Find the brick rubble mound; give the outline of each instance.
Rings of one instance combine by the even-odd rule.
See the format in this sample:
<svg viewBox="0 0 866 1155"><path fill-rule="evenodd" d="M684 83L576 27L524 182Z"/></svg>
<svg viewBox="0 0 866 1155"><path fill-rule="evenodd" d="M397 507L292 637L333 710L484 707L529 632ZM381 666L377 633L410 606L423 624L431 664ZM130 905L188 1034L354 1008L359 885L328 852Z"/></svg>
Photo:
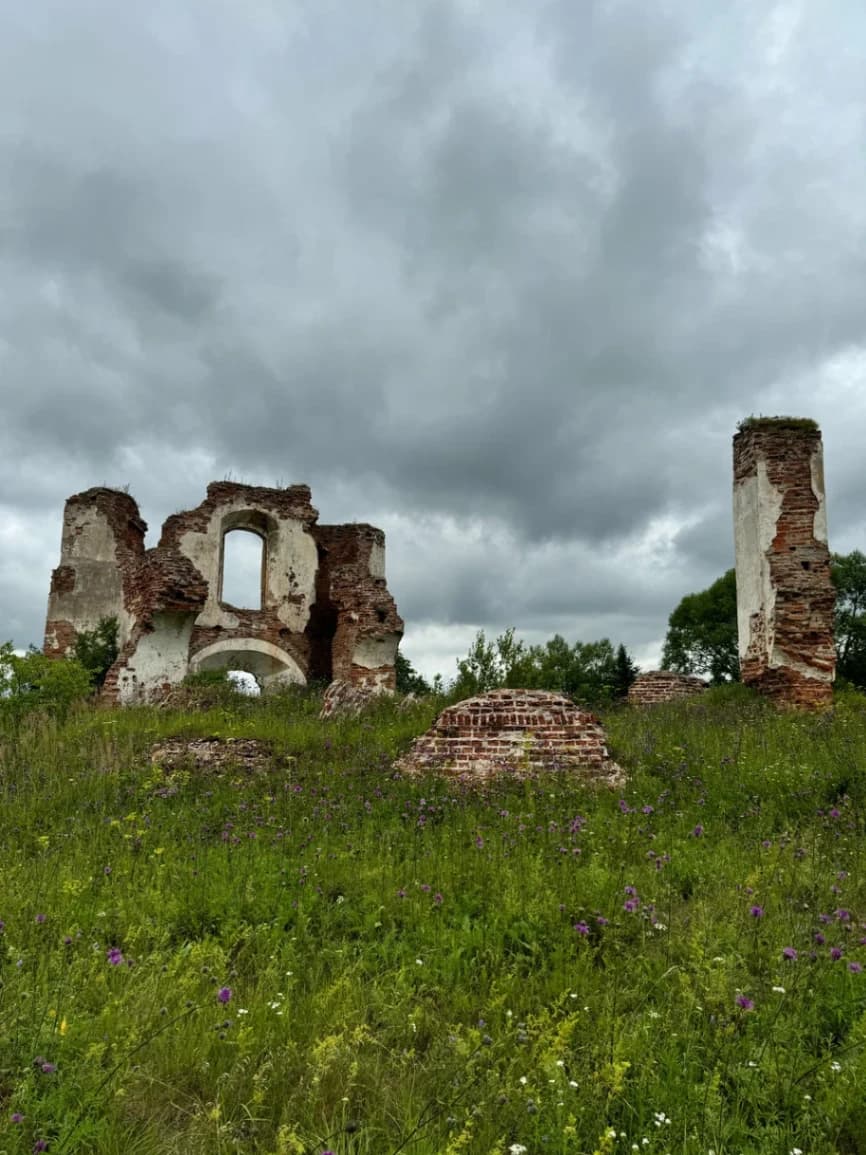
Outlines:
<svg viewBox="0 0 866 1155"><path fill-rule="evenodd" d="M628 694L628 704L644 706L672 701L701 694L707 689L707 683L699 677L663 670L641 673L630 688Z"/></svg>
<svg viewBox="0 0 866 1155"><path fill-rule="evenodd" d="M472 781L483 781L500 776L528 777L540 771L566 770L578 772L583 779L616 788L624 783L624 772L609 758L604 731L597 718L575 706L568 697L545 691L500 689L468 699L444 709L428 732L416 739L408 753L395 764L405 774L433 772Z"/></svg>
<svg viewBox="0 0 866 1155"><path fill-rule="evenodd" d="M253 771L269 770L278 762L287 759L277 759L270 743L255 739L206 737L195 739L174 738L153 744L150 751L150 763L168 772L183 768L191 769L198 772Z"/></svg>

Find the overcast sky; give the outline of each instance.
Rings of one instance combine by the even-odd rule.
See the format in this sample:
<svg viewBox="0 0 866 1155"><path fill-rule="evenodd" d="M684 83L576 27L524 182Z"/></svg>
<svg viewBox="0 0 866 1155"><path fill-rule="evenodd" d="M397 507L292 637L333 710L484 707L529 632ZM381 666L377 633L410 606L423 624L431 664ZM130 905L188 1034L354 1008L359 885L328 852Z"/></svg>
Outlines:
<svg viewBox="0 0 866 1155"><path fill-rule="evenodd" d="M386 530L389 584L407 625L404 651L423 672L450 675L479 627L494 635L512 624L526 639L622 640L645 667L657 661L670 610L732 565L731 438L742 416L783 413L815 417L823 427L832 549L866 548L866 11L861 0L272 0L0 0L0 639L41 643L50 570L57 564L64 499L95 484L128 485L156 537L166 515L200 502L209 479L310 484L323 522L370 521Z"/></svg>

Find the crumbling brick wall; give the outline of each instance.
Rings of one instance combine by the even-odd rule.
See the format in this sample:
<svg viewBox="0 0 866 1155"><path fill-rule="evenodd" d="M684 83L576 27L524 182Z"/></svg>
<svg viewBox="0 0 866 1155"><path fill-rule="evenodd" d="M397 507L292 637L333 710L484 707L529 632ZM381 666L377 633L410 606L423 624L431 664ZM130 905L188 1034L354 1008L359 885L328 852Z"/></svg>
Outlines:
<svg viewBox="0 0 866 1155"><path fill-rule="evenodd" d="M707 684L702 678L666 670L644 672L638 676L629 688L627 699L629 704L643 706L669 702L701 694L706 690Z"/></svg>
<svg viewBox="0 0 866 1155"><path fill-rule="evenodd" d="M831 579L826 516L821 433L815 423L804 419L770 418L745 421L734 439L734 505L739 653L742 680L783 705L814 708L831 703L835 663L834 624L835 594Z"/></svg>
<svg viewBox="0 0 866 1155"><path fill-rule="evenodd" d="M431 772L482 780L502 774L527 774L545 770L576 770L584 778L613 784L621 779L622 772L609 758L604 732L597 718L575 706L567 697L547 691L500 689L468 699L444 709L430 730L416 740L408 752L396 765L404 772L412 774Z"/></svg>
<svg viewBox="0 0 866 1155"><path fill-rule="evenodd" d="M208 486L206 499L194 509L167 518L157 547L144 550L145 526L134 500L127 494L101 487L73 496L66 505L60 564L52 576L44 651L55 657L68 653L80 631L94 628L102 617L118 618L120 653L102 691L110 700L131 701L154 696L180 681L191 669L246 668L263 683L338 677L383 691L395 688L395 659L403 625L385 582L383 533L369 525L319 526L307 485L273 489L219 481ZM254 532L263 542L262 604L256 609L232 606L222 600L224 535L237 528Z"/></svg>

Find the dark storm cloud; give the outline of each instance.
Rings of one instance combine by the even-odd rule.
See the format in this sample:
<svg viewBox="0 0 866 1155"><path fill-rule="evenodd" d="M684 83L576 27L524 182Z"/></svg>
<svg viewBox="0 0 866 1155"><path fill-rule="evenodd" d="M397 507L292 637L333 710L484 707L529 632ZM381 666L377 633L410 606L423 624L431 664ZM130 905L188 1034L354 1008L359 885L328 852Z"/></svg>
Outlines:
<svg viewBox="0 0 866 1155"><path fill-rule="evenodd" d="M789 0L771 5L552 0L529 8L504 1L351 6L322 2L218 8L191 0L163 9L119 7L104 0L34 6L0 0L0 386L0 484L17 541L23 516L57 521L64 496L94 483L129 483L151 522L198 500L206 480L227 474L262 483L309 481L324 520L374 519L388 526L390 579L407 619L437 628L618 629L624 640L650 646L674 602L730 565L730 438L737 419L753 412L811 412L826 428L831 531L852 547L861 528L859 461L866 413L856 400L863 384L866 200L861 154L866 76L851 48L866 31L858 5ZM0 597L11 621L37 622L55 546L39 549L38 597L9 559L0 572Z"/></svg>

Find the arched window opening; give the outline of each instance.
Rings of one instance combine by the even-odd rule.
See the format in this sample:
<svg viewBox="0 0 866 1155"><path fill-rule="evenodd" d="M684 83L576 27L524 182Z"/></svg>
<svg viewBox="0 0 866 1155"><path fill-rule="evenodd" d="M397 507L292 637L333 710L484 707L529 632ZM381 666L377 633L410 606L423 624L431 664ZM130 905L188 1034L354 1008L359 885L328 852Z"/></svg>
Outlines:
<svg viewBox="0 0 866 1155"><path fill-rule="evenodd" d="M223 557L220 590L220 601L237 608L257 611L262 610L264 576L264 540L256 533L243 529L236 529L225 533L223 540Z"/></svg>

